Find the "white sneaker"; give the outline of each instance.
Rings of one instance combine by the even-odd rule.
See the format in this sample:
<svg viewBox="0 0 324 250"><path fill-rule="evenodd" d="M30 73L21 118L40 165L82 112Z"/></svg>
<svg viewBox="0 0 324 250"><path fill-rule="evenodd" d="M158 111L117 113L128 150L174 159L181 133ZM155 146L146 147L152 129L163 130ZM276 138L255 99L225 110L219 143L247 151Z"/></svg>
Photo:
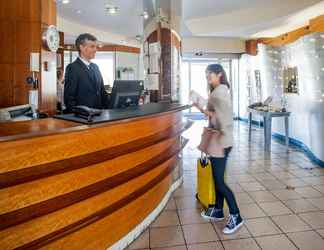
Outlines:
<svg viewBox="0 0 324 250"><path fill-rule="evenodd" d="M224 219L223 209L222 211L222 209L218 209L214 207L211 207L206 210L207 211L202 211L201 215L204 219L208 219L216 221L220 221Z"/></svg>
<svg viewBox="0 0 324 250"><path fill-rule="evenodd" d="M230 214L228 220L227 224L223 230L223 233L226 234L231 234L237 231L244 223L244 222L240 215L239 214L233 215Z"/></svg>

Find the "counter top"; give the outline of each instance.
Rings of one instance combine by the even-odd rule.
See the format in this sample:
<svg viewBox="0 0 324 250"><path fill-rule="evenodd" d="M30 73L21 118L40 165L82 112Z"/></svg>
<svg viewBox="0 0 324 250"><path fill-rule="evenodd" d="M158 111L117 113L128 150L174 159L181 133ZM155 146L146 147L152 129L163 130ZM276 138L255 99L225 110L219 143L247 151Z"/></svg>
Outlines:
<svg viewBox="0 0 324 250"><path fill-rule="evenodd" d="M191 106L181 104L159 103L148 104L124 109L106 110L103 111L102 115L95 117L92 123L87 122L87 120L77 117L73 114L58 115L53 118L42 119L29 121L0 123L0 142L40 136L67 132L78 131L98 126L105 126L114 123L127 122L131 120L144 118L145 117L158 115L162 113L173 112L187 109Z"/></svg>
<svg viewBox="0 0 324 250"><path fill-rule="evenodd" d="M149 103L151 104L140 105L142 106L131 107L123 109L103 110L102 115L93 117L93 121L89 122L85 119L78 117L73 114L56 115L55 118L61 119L69 121L76 122L89 125L94 124L116 121L134 118L144 116L167 112L189 108L189 105L174 104L166 103Z"/></svg>

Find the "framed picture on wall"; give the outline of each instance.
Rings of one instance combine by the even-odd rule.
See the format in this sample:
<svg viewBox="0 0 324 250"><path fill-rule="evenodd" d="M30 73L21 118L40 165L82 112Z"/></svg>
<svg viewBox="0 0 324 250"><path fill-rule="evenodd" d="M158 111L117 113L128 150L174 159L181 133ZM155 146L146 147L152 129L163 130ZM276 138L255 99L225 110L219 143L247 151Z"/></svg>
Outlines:
<svg viewBox="0 0 324 250"><path fill-rule="evenodd" d="M285 67L283 72L284 82L284 92L290 94L297 94L299 93L298 78L298 71L297 67Z"/></svg>
<svg viewBox="0 0 324 250"><path fill-rule="evenodd" d="M256 93L256 97L258 102L262 101L262 90L261 75L260 70L256 70L254 71L255 75L255 81Z"/></svg>

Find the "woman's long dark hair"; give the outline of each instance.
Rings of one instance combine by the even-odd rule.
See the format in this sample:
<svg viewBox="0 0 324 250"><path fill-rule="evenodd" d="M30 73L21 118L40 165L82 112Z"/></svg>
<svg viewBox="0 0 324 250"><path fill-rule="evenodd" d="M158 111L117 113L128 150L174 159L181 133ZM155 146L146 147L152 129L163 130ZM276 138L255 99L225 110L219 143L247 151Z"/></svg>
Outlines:
<svg viewBox="0 0 324 250"><path fill-rule="evenodd" d="M206 72L211 72L217 74L222 73L221 79L220 80L220 84L226 85L228 88L229 89L230 89L230 85L228 81L226 73L222 65L218 64L211 64L207 66ZM211 93L214 89L214 87L210 84L209 85L209 89Z"/></svg>

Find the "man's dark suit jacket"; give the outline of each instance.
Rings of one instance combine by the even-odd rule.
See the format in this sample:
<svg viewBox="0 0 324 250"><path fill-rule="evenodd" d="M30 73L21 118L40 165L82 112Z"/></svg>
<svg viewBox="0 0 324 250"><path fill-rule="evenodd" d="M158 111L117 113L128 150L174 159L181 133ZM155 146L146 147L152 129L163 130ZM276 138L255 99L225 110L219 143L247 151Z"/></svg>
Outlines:
<svg viewBox="0 0 324 250"><path fill-rule="evenodd" d="M73 106L80 105L84 105L93 108L101 109L108 108L109 104L109 100L108 95L105 90L102 77L98 67L96 64L91 63L91 69L89 69L78 57L73 63L69 64L66 68L64 90L64 102L67 108L67 112L71 112Z"/></svg>

